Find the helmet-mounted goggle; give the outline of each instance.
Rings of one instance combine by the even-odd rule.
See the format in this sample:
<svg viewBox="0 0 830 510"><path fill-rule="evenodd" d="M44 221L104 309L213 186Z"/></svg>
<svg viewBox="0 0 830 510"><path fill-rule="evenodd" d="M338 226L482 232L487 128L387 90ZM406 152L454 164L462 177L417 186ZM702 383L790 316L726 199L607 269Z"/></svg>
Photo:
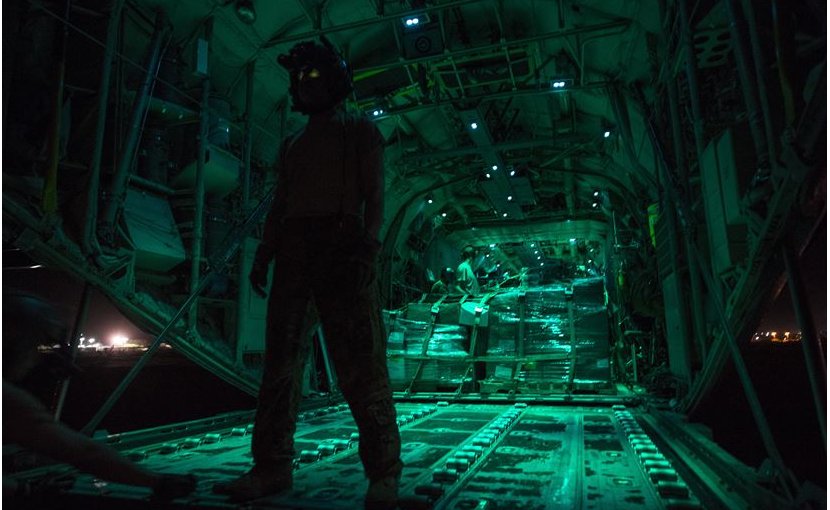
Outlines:
<svg viewBox="0 0 830 510"><path fill-rule="evenodd" d="M322 45L311 41L301 42L292 47L288 54L280 54L277 59L278 63L290 73L291 79L290 91L293 101L293 109L305 113L310 113L313 111L299 99L297 94L298 84L310 79L323 79L332 97L332 102L336 104L346 98L351 91L352 87L351 71L345 61L330 42L325 37L321 36Z"/></svg>

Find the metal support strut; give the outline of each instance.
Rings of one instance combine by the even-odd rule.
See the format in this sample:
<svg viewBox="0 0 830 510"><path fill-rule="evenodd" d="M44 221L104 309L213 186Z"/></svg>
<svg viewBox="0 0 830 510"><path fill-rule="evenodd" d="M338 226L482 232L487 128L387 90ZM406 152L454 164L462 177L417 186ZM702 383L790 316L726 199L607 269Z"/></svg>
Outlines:
<svg viewBox="0 0 830 510"><path fill-rule="evenodd" d="M129 127L119 160L119 164L114 175L108 204L102 218L101 233L104 243L113 244L117 220L126 196L128 179L131 172L146 111L149 105L150 97L160 64L162 52L162 45L169 31L164 12L159 10L156 17L155 27L150 49L146 63L146 72L141 87L137 92L133 105Z"/></svg>
<svg viewBox="0 0 830 510"><path fill-rule="evenodd" d="M76 357L81 332L85 326L87 318L91 293L91 286L88 281L84 286L78 311L77 311L69 342L69 359L74 362ZM60 384L54 408L54 415L55 421L59 421L62 413L71 380L71 376L67 376Z"/></svg>
<svg viewBox="0 0 830 510"><path fill-rule="evenodd" d="M209 261L209 270L174 314L156 337L153 342L96 413L83 428L81 432L88 435L92 434L101 421L109 412L130 384L149 361L161 345L167 334L179 320L191 307L203 290L213 283L215 279L227 269L230 261L237 251L241 243L265 215L269 209L274 197L274 192L272 188L238 229L231 230L217 250L211 257Z"/></svg>
<svg viewBox="0 0 830 510"><path fill-rule="evenodd" d="M785 242L782 247L782 251L786 270L788 286L790 290L793 307L801 332L801 343L804 355L807 374L809 380L819 426L826 451L826 408L825 403L826 395L823 390L826 386L826 368L824 364L824 356L822 347L818 339L813 321L807 308L807 295L796 259L790 246Z"/></svg>

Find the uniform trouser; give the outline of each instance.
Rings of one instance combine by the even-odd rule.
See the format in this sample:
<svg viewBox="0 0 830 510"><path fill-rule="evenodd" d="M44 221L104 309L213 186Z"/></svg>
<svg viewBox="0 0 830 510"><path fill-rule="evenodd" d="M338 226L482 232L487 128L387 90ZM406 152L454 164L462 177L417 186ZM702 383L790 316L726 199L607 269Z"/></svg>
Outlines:
<svg viewBox="0 0 830 510"><path fill-rule="evenodd" d="M266 322L266 348L263 378L259 394L252 444L255 466L259 469L285 470L290 468L295 452L293 439L301 394L300 385L311 339L304 333L304 321L310 302L315 305L321 320L329 354L334 366L340 389L349 405L360 435L359 454L369 480L399 475L402 468L400 457L400 438L386 364L386 339L381 319L376 282L373 273L368 284L356 283L357 271L366 271L350 262L357 239L362 235L362 228L357 223L322 220L295 221L284 226L276 256Z"/></svg>

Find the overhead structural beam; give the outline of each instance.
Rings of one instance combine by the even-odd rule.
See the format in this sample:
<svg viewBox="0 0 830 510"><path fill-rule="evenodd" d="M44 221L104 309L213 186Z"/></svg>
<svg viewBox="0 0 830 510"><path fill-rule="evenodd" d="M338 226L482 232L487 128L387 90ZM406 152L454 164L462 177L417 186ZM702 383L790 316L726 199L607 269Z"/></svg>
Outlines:
<svg viewBox="0 0 830 510"><path fill-rule="evenodd" d="M520 46L552 39L567 37L631 25L631 20L622 19L610 22L545 33L530 37L512 40L505 40L501 42L480 46L450 51L434 55L400 61L396 61L378 65L355 69L354 73L356 77L361 73L391 69L408 65L463 56L477 54L483 52L501 49L508 46ZM314 38L314 34L305 36Z"/></svg>
<svg viewBox="0 0 830 510"><path fill-rule="evenodd" d="M322 4L316 6L312 9L306 4L304 0L297 0L297 3L300 7L306 17L311 23L314 30L319 30L321 26L322 16Z"/></svg>
<svg viewBox="0 0 830 510"><path fill-rule="evenodd" d="M498 238L501 243L523 242L529 239L538 238L554 239L559 238L578 238L598 241L604 239L608 228L608 222L594 217L573 218L565 215L557 215L553 217L533 219L522 222L515 222L504 220L495 220L487 222L475 222L476 230L465 227L461 229L452 231L448 236L448 240L461 244L465 243L474 244L482 239Z"/></svg>
<svg viewBox="0 0 830 510"><path fill-rule="evenodd" d="M594 177L605 182L618 193L622 196L632 192L629 185L623 183L615 173L599 169L592 169L582 167L573 169L557 168L544 168L545 173L572 173L578 175ZM466 147L442 151L433 151L428 153L408 156L403 156L401 160L408 163L416 163L433 159L449 159L456 157L480 153L480 149L476 147ZM552 140L528 140L519 142L511 142L493 145L492 149L496 151L516 150L538 148L550 148ZM585 136L569 135L557 138L555 142L576 143L585 142Z"/></svg>
<svg viewBox="0 0 830 510"><path fill-rule="evenodd" d="M383 16L385 11L384 0L370 0L368 1L372 4L375 9L377 15L379 16Z"/></svg>
<svg viewBox="0 0 830 510"><path fill-rule="evenodd" d="M362 28L376 24L392 21L398 21L410 11L405 11L397 13L384 15L374 18L315 30L290 36L282 37L273 37L263 43L262 48L269 48L281 44L297 41L316 38L320 36L338 32ZM428 13L481 2L490 0L456 0L439 5L427 6L416 11L420 13Z"/></svg>
<svg viewBox="0 0 830 510"><path fill-rule="evenodd" d="M596 82L585 85L569 87L563 91L562 89L529 89L511 90L491 93L479 94L462 98L468 101L488 101L508 98L512 99L521 96L530 96L559 94L576 91L595 89L602 89L608 87L608 82ZM441 102L420 104L398 108L393 107L387 108L386 113L374 119L378 120L388 117L422 110L451 105L454 101L443 101Z"/></svg>
<svg viewBox="0 0 830 510"><path fill-rule="evenodd" d="M401 160L406 162L421 161L439 159L446 159L454 157L481 153L481 147L477 146L470 146L461 148L438 151L423 152L416 154L401 157ZM540 147L550 147L555 141L548 139L541 140L531 140L494 144L488 147L497 152L502 151L528 149ZM555 142L568 143L576 143L585 142L585 136L581 135L569 135L556 138Z"/></svg>

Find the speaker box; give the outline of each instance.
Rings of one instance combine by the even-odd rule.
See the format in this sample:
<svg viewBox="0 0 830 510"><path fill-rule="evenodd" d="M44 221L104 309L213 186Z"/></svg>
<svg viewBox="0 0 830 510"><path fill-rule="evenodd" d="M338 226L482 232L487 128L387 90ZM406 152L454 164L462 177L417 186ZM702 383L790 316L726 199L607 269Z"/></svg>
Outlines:
<svg viewBox="0 0 830 510"><path fill-rule="evenodd" d="M405 57L411 59L441 54L444 49L440 28L436 23L413 30L405 30L403 36L403 45Z"/></svg>

